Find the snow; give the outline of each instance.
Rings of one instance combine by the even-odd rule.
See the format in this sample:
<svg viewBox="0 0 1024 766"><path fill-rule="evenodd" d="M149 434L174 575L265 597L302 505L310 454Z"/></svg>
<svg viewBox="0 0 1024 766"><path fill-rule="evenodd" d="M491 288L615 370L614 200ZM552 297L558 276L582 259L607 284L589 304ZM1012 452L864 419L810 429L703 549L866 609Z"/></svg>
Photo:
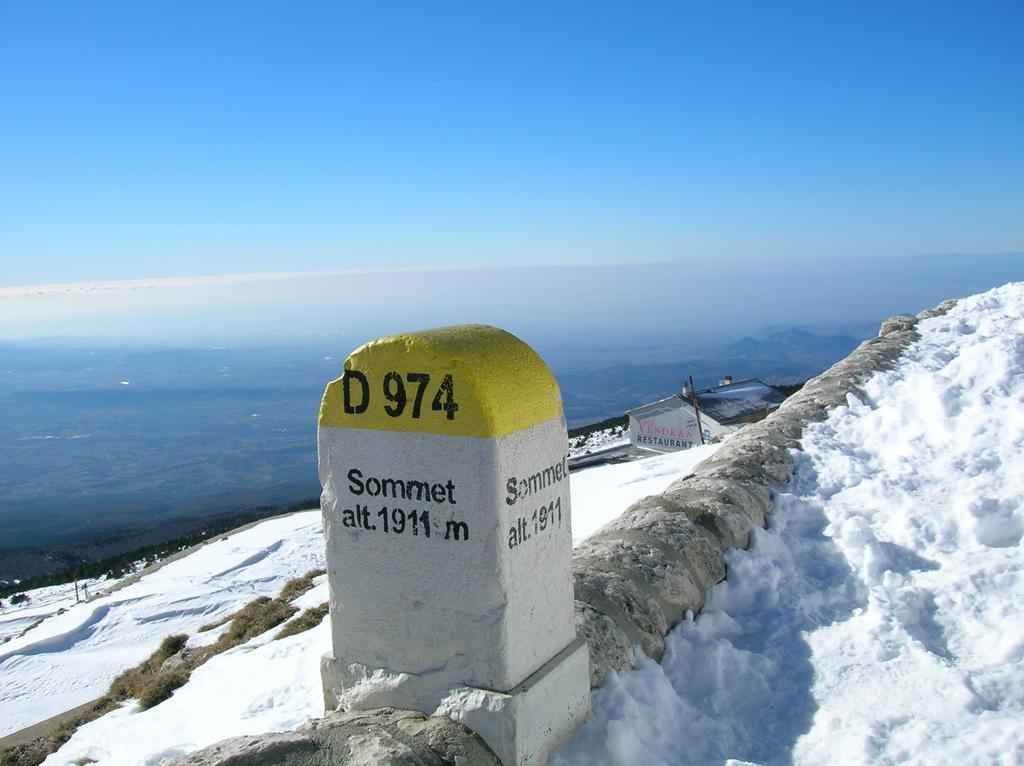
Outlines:
<svg viewBox="0 0 1024 766"><path fill-rule="evenodd" d="M0 673L15 682L0 689L0 718L7 733L102 695L115 674L147 657L167 634L189 632L189 646L211 644L226 627L198 633L199 625L216 621L258 595L276 595L285 581L323 563L324 545L318 511L268 521L205 547L105 599L83 604L47 621L18 642L2 646ZM45 763L64 764L87 758L108 766L156 763L164 757L194 750L230 736L290 729L324 712L318 659L330 648L329 622L317 628L286 639L271 640L277 629L209 660L168 701L143 712L132 702L84 727ZM618 515L635 500L661 491L718 448L717 444L637 461L583 470L571 475L575 543ZM302 610L327 602L327 579L324 574L314 580L315 587L292 603ZM53 696L60 679L74 676L76 695ZM161 621L142 630L139 622L159 611ZM74 638L61 638L48 646L46 637L75 630ZM97 625L106 638L101 643L90 634ZM90 607L100 608L103 617L87 615Z"/></svg>
<svg viewBox="0 0 1024 766"><path fill-rule="evenodd" d="M569 457L572 458L584 455L591 452L608 448L622 446L629 444L628 425L620 425L596 431L585 435L570 437L569 442Z"/></svg>
<svg viewBox="0 0 1024 766"><path fill-rule="evenodd" d="M785 399L785 395L758 380L748 380L697 392L699 406L703 413L720 423L733 422L741 418L756 414L778 406Z"/></svg>
<svg viewBox="0 0 1024 766"><path fill-rule="evenodd" d="M110 766L148 766L168 757L182 755L227 737L293 729L311 718L323 715L323 697L320 673L320 657L330 649L330 623L325 619L317 628L287 638L271 640L276 630L214 657L194 671L188 683L162 704L141 712L134 701L84 727L66 746L43 762L48 766L89 760Z"/></svg>
<svg viewBox="0 0 1024 766"><path fill-rule="evenodd" d="M96 596L121 582L123 578L113 579L102 577L78 580L79 593L77 599L74 582L22 591L29 600L23 604L11 604L9 598L3 600L4 604L0 609L0 648L8 641L18 636L41 620L92 596Z"/></svg>
<svg viewBox="0 0 1024 766"><path fill-rule="evenodd" d="M729 579L712 589L706 609L671 632L661 665L641 656L633 671L612 673L593 697L593 716L552 764L937 764L1024 763L1024 374L1024 285L1014 284L963 301L949 315L921 322L921 337L893 369L867 380L863 400L852 398L805 432L793 482L778 489L769 529L755 531L750 549L728 553ZM266 522L197 552L114 594L70 609L0 648L0 719L8 732L101 693L113 673L144 658L168 633L195 630L258 595L275 595L286 580L322 563L323 544L316 512ZM213 658L166 702L140 713L132 702L81 729L47 764L65 764L89 757L102 764L149 764L239 734L288 729L322 713L318 658L330 645L327 621L314 630L276 641L273 631ZM598 528L635 500L663 489L704 457L696 449L572 474L574 542ZM304 609L325 601L324 577L298 601ZM65 686L83 686L77 698Z"/></svg>
<svg viewBox="0 0 1024 766"><path fill-rule="evenodd" d="M891 371L874 375L866 385L864 402L854 398L805 432L793 482L780 491L768 531L756 531L751 549L728 554L729 579L714 588L704 612L671 632L661 666L642 657L635 671L614 674L594 696L594 716L553 765L783 763L805 764L1024 763L1024 497L1024 285L1016 283L963 301L949 315L921 322L921 338Z"/></svg>
<svg viewBox="0 0 1024 766"><path fill-rule="evenodd" d="M630 504L644 497L662 492L674 481L691 472L696 465L714 453L722 444L712 444L627 462L593 467L576 471L571 474L572 522L572 536L574 546L622 513Z"/></svg>
<svg viewBox="0 0 1024 766"><path fill-rule="evenodd" d="M196 632L201 625L221 619L260 595L275 596L286 581L324 563L324 549L319 511L312 511L272 520L209 544L190 555L170 563L122 589L55 614L21 636L0 645L0 737L102 696L115 675L147 658L168 634Z"/></svg>

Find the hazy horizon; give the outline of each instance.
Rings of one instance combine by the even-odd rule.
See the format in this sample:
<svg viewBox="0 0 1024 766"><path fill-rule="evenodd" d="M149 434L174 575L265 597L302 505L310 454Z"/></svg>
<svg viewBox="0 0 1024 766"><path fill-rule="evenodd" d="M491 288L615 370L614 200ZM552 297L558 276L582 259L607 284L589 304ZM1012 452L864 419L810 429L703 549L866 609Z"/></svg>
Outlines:
<svg viewBox="0 0 1024 766"><path fill-rule="evenodd" d="M140 344L299 344L325 337L360 342L385 334L467 322L493 324L540 343L572 331L613 344L669 335L689 340L752 334L770 326L841 326L876 321L894 313L919 311L944 299L970 294L1009 281L1024 279L1024 252L841 260L707 261L688 263L530 266L248 275L0 288L0 341L32 342L62 338Z"/></svg>

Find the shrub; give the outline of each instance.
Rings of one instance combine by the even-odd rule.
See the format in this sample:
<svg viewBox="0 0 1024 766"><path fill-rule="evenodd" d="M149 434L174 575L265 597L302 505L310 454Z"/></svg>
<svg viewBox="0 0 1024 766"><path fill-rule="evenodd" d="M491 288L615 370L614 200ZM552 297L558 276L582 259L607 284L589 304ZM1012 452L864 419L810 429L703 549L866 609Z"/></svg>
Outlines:
<svg viewBox="0 0 1024 766"><path fill-rule="evenodd" d="M188 639L187 634L176 634L165 637L162 642L156 653L154 654L154 658L160 657L160 664L168 658L176 654L183 649Z"/></svg>
<svg viewBox="0 0 1024 766"><path fill-rule="evenodd" d="M138 665L119 674L111 683L107 696L116 702L134 698L141 701L146 694L151 698L156 696L148 690L155 685L166 685L167 681L158 681L159 677L173 671L164 671L163 666L166 660L180 651L184 646L188 637L183 634L176 634L165 638L151 656ZM182 669L184 676L176 686L171 687L171 691L187 681L189 669ZM143 705L144 708L152 705Z"/></svg>
<svg viewBox="0 0 1024 766"><path fill-rule="evenodd" d="M148 678L139 692L137 697L139 702L140 708L144 710L153 707L169 698L175 690L184 685L188 680L190 672L184 668L176 668L169 671L161 672Z"/></svg>

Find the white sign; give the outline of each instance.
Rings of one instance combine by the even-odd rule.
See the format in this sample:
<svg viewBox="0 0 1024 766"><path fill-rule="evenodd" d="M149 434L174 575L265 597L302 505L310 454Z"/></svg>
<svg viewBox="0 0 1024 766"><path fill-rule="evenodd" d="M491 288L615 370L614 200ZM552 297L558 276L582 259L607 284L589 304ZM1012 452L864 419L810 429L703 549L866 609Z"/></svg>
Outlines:
<svg viewBox="0 0 1024 766"><path fill-rule="evenodd" d="M694 411L677 399L659 407L655 405L630 414L629 432L631 444L649 449L666 452L687 449L710 440L710 431L706 434L703 442Z"/></svg>

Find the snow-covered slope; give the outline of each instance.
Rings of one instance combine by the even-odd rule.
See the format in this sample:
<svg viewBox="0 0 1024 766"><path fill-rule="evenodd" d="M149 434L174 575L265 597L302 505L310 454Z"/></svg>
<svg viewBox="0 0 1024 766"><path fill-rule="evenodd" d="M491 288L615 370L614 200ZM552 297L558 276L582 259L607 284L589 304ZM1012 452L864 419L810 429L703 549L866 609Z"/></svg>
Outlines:
<svg viewBox="0 0 1024 766"><path fill-rule="evenodd" d="M794 481L780 493L768 531L756 531L751 549L728 554L729 578L715 588L702 615L679 626L670 636L661 666L642 658L638 670L613 676L594 696L594 717L555 764L722 764L728 762L819 764L1024 764L1024 352L1024 284L1014 284L964 300L950 314L920 322L920 339L891 371L875 375L866 385L864 401L854 399L805 432Z"/></svg>
<svg viewBox="0 0 1024 766"><path fill-rule="evenodd" d="M25 593L29 600L22 604L11 604L9 598L0 608L0 646L35 626L42 620L61 610L69 608L82 600L86 600L112 588L121 582L126 578L112 579L103 576L78 581L78 593L74 583L67 583L33 589Z"/></svg>
<svg viewBox="0 0 1024 766"><path fill-rule="evenodd" d="M259 595L275 596L285 582L323 564L324 550L319 512L308 512L266 522L231 537L208 544L191 555L171 563L115 593L77 605L48 618L22 636L0 645L0 735L10 733L103 695L114 676L149 656L165 636L175 633L193 633L204 624L225 617ZM20 612L13 610L3 616L16 620Z"/></svg>
<svg viewBox="0 0 1024 766"><path fill-rule="evenodd" d="M696 447L683 452L668 453L630 462L606 465L585 469L571 474L572 518L572 538L575 545L618 516L631 504L641 498L661 492L677 479L689 473L694 466L714 453L720 445L716 444Z"/></svg>
<svg viewBox="0 0 1024 766"><path fill-rule="evenodd" d="M268 521L210 544L116 592L75 606L72 592L51 598L44 609L52 616L23 636L0 646L0 735L15 731L103 695L114 675L148 657L167 634L193 633L193 640L216 638L216 631L195 635L199 626L216 621L258 596L275 596L287 580L324 565L324 545L319 511L310 511ZM164 755L187 752L229 736L292 728L323 713L318 658L329 649L329 630L327 625L287 639L271 640L274 631L209 660L170 700L141 713L132 704L86 726L48 763L63 763L90 757L104 764L156 763ZM718 448L714 445L629 463L591 468L572 474L573 538L577 542L643 496L658 493ZM302 609L328 600L324 582L294 603ZM0 623L27 621L17 609L0 613ZM45 607L32 609L34 620ZM68 611L53 615L59 605Z"/></svg>
<svg viewBox="0 0 1024 766"><path fill-rule="evenodd" d="M661 666L642 657L634 671L612 674L594 696L594 716L555 760L555 764L768 764L1023 763L1024 755L1024 285L1016 284L965 300L948 315L920 322L921 338L892 369L867 381L863 401L855 399L806 431L793 482L780 490L768 530L756 530L750 550L729 552L729 579L714 588L704 612L673 630ZM72 609L0 648L0 723L31 705L37 719L103 691L112 673L152 652L162 634L193 630L257 594L274 595L285 580L323 562L318 519L314 512L269 522L214 545L158 573L113 595L104 616L91 618L98 601ZM284 640L265 635L211 659L170 700L142 713L132 703L86 726L46 763L64 764L88 758L103 764L144 764L236 734L287 729L321 713L318 660L330 639L325 625ZM665 488L707 454L694 450L644 461L589 469L572 475L574 540L599 527L633 500ZM322 584L302 598L304 607L323 600ZM76 672L78 697L61 688ZM46 702L61 692L60 705Z"/></svg>

